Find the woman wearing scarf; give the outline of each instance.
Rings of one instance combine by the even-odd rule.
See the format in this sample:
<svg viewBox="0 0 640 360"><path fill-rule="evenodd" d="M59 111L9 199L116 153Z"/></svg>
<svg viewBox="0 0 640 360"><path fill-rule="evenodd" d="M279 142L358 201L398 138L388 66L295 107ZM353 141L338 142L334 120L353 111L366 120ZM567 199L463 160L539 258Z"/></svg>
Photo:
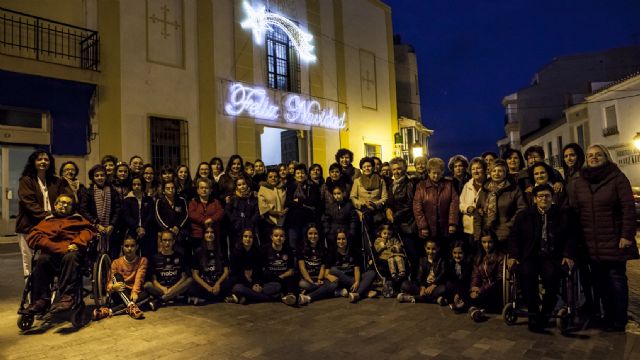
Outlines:
<svg viewBox="0 0 640 360"><path fill-rule="evenodd" d="M288 210L285 224L288 240L294 255L298 256L302 250L304 243L304 231L310 222L320 224L320 217L324 210L323 204L321 200L320 189L318 185L307 180L307 169L305 164L296 164L294 170L294 180L287 185L285 202L285 206Z"/></svg>
<svg viewBox="0 0 640 360"><path fill-rule="evenodd" d="M369 232L370 236L374 236L375 229L386 220L385 205L388 199L388 194L385 182L379 175L373 172L374 162L372 158L368 157L364 157L360 161L361 176L355 179L350 195L350 199L358 212L360 218L366 225Z"/></svg>
<svg viewBox="0 0 640 360"><path fill-rule="evenodd" d="M595 289L600 296L603 310L603 326L606 331L624 332L628 317L627 315L629 292L626 271L626 261L639 258L638 249L635 241L636 229L635 210L630 181L612 160L608 151L603 145L595 144L587 149L586 160L587 166L581 170L581 175L574 183L574 204L578 211L584 238L588 250Z"/></svg>
<svg viewBox="0 0 640 360"><path fill-rule="evenodd" d="M490 230L495 232L498 241L496 245L499 250L506 249L506 243L509 233L514 221L516 214L523 210L527 207L524 197L520 189L516 184L509 181L507 172L508 170L507 164L502 160L496 160L490 170L490 176L489 180L485 182L477 200L476 209L474 216L474 240L479 242L482 233ZM476 245L476 249L481 247Z"/></svg>
<svg viewBox="0 0 640 360"><path fill-rule="evenodd" d="M110 258L114 259L118 259L120 251L119 244L114 242L111 236L115 227L119 222L120 216L121 202L117 191L108 183L106 171L105 167L101 165L95 165L89 171L89 177L91 184L81 198L79 209L79 213L86 219L96 227L104 242L101 241L102 250L106 251L108 246Z"/></svg>
<svg viewBox="0 0 640 360"><path fill-rule="evenodd" d="M258 204L260 215L263 217L259 224L261 240L268 240L274 226L283 227L287 211L285 207L285 202L286 188L280 183L277 169L273 168L267 171L266 177L266 181L261 182L258 194Z"/></svg>

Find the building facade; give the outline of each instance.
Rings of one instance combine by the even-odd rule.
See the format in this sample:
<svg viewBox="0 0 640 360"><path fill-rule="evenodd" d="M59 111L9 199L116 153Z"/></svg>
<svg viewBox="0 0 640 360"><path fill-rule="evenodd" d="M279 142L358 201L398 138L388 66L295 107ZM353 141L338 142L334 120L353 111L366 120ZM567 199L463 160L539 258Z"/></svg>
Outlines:
<svg viewBox="0 0 640 360"><path fill-rule="evenodd" d="M3 213L4 233L17 209L17 179L28 154L37 146L50 148L60 162L71 158L80 165L80 180L86 183L86 169L109 153L126 162L134 154L153 164L188 164L191 169L217 155L225 160L236 152L249 162L262 157L268 165L292 160L329 166L338 147L350 148L357 159L369 154L389 159L394 153L394 135L398 130L391 9L379 0L157 0L135 1L95 0L38 1L0 0L0 6L12 21L5 20L12 37L11 43L0 44L0 107L15 120L1 121L3 165Z"/></svg>

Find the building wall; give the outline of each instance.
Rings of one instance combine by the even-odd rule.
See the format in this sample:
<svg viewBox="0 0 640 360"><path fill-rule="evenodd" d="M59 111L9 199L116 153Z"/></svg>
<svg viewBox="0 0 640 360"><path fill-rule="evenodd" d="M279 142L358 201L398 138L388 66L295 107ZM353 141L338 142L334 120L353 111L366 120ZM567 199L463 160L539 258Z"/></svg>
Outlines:
<svg viewBox="0 0 640 360"><path fill-rule="evenodd" d="M633 186L640 186L640 151L635 148L632 140L638 131L640 133L640 75L630 79L592 96L587 98L589 110L589 123L591 131L591 144L604 144L609 150L613 159L627 176ZM618 134L604 136L602 130L605 126L605 108L612 105L616 107Z"/></svg>

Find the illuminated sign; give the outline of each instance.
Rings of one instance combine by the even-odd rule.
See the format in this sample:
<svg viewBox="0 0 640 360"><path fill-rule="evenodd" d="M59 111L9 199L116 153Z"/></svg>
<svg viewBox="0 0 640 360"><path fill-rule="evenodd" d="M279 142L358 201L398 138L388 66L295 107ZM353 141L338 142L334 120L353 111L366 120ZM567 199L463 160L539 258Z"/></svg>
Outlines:
<svg viewBox="0 0 640 360"><path fill-rule="evenodd" d="M336 129L343 129L346 125L346 113L339 114L331 107L323 107L320 101L303 97L299 94L278 92L272 91L272 97L266 89L252 87L239 83L230 83L224 107L225 114L231 116L245 116L272 121L283 120L287 123ZM280 95L281 102L275 102L276 95Z"/></svg>
<svg viewBox="0 0 640 360"><path fill-rule="evenodd" d="M248 17L241 23L242 28L247 29L251 29L253 34L254 42L259 45L263 43L265 36L265 32L273 30L272 26L276 26L286 33L292 44L298 52L301 59L310 62L315 61L316 57L314 53L314 47L311 43L313 36L302 29L293 22L285 17L271 12L267 12L266 7L262 6L254 8L245 1L243 5Z"/></svg>

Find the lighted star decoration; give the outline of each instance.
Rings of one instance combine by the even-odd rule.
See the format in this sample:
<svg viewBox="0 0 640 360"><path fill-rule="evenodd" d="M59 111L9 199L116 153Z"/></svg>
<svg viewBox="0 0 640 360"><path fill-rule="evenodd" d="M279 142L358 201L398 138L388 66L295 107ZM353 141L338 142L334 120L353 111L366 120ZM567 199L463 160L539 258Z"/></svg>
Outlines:
<svg viewBox="0 0 640 360"><path fill-rule="evenodd" d="M273 30L272 26L276 26L286 33L292 44L298 52L301 59L309 62L316 61L316 56L314 53L314 47L311 43L314 37L302 29L293 22L285 17L281 15L270 12L268 12L264 6L259 6L254 8L246 2L242 4L248 17L241 23L241 27L245 29L251 29L253 34L254 42L260 45L264 42L265 32Z"/></svg>

